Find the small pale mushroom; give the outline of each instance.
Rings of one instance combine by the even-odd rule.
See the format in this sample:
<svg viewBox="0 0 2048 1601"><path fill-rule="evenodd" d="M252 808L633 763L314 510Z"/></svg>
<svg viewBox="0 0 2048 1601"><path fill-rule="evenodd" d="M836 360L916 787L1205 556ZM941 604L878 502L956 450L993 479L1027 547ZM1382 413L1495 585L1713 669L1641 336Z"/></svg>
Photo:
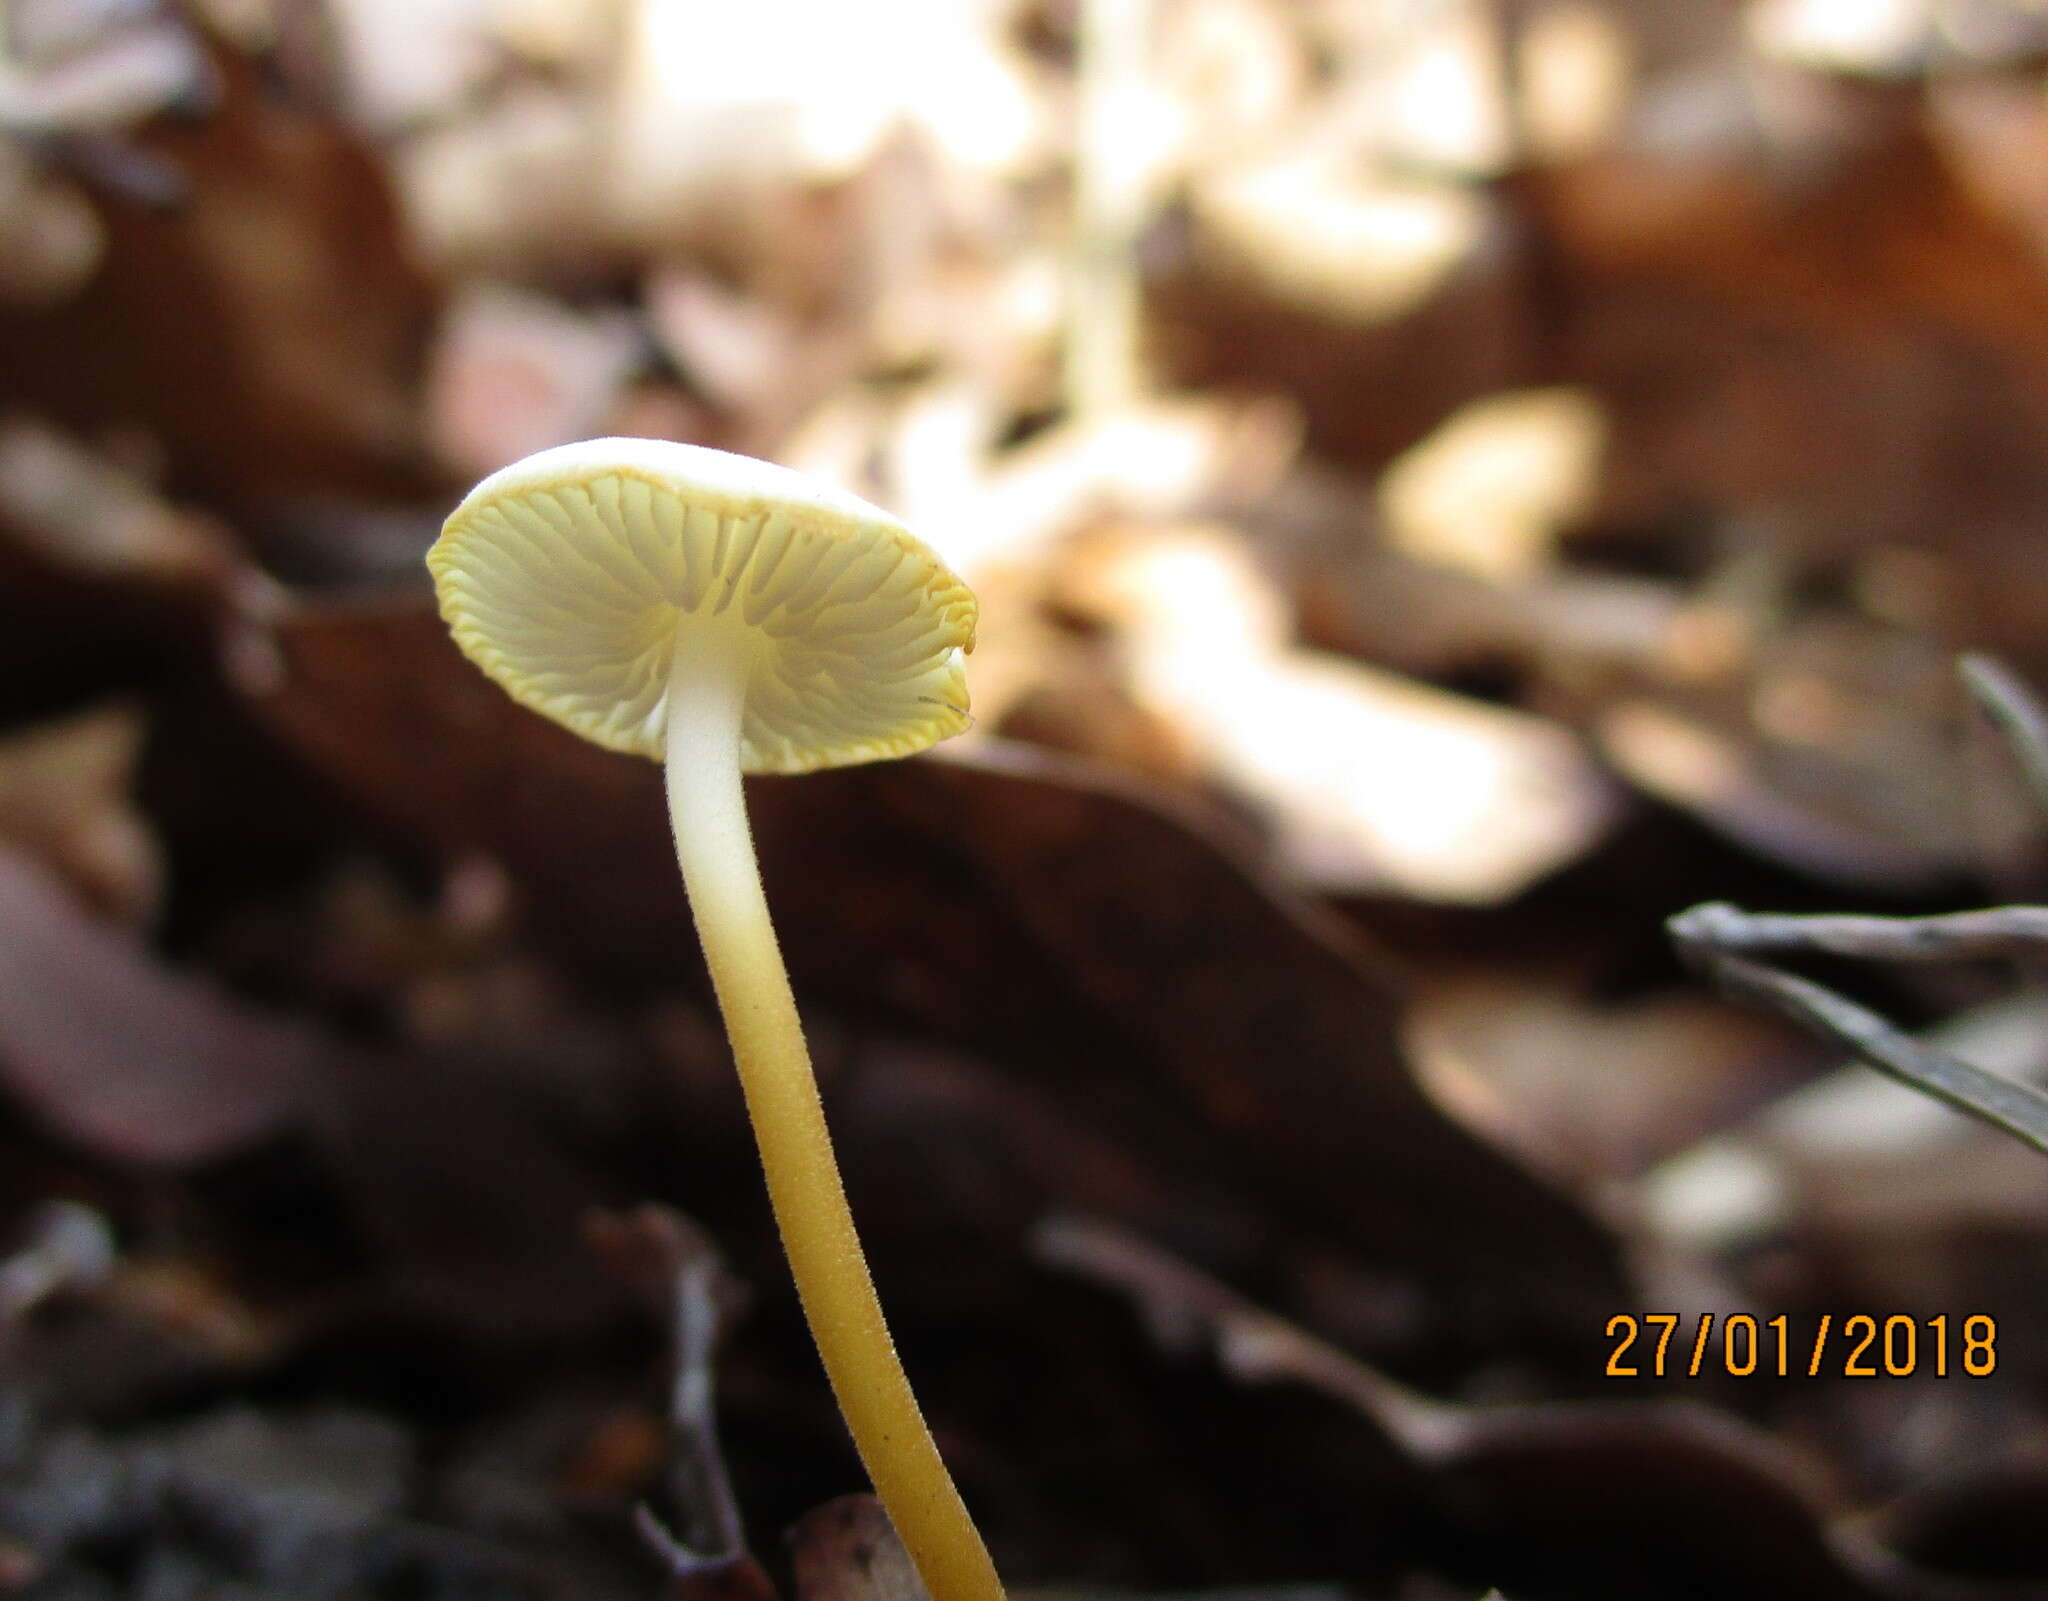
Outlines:
<svg viewBox="0 0 2048 1601"><path fill-rule="evenodd" d="M894 1349L849 1212L794 1002L760 881L741 784L743 773L793 773L914 753L967 727L962 655L973 646L975 596L895 518L856 497L767 462L684 444L612 437L546 449L489 475L455 508L428 557L443 615L462 651L520 703L609 748L662 760L679 865L733 1051L791 1272L841 1411L876 1490L935 1601L993 1601L1003 1593L993 1566L937 1451Z"/></svg>

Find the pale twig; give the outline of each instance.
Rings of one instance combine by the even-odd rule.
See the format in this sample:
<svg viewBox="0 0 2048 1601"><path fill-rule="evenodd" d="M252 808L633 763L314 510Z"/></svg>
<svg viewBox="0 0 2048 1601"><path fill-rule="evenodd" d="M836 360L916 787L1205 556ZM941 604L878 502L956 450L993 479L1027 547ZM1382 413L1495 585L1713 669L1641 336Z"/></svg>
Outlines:
<svg viewBox="0 0 2048 1601"><path fill-rule="evenodd" d="M669 1403L671 1447L667 1501L683 1521L686 1538L680 1537L645 1503L636 1509L636 1523L643 1537L670 1569L677 1601L772 1601L774 1590L747 1548L741 1517L723 1462L714 1415L713 1364L726 1281L722 1261L710 1237L689 1219L669 1208L649 1204L623 1215L599 1214L591 1219L589 1235L617 1274L632 1281L666 1309L674 1364Z"/></svg>
<svg viewBox="0 0 2048 1601"><path fill-rule="evenodd" d="M1741 914L1731 907L1711 905L1693 909L1671 920L1667 927L1682 955L1726 991L1759 1002L1815 1033L1839 1044L1888 1076L1989 1124L2048 1154L2048 1095L1925 1046L1876 1013L1815 982L1798 977L1726 948L1719 937Z"/></svg>
<svg viewBox="0 0 2048 1601"><path fill-rule="evenodd" d="M1468 1428L1465 1409L1418 1394L1329 1343L1242 1298L1207 1275L1132 1232L1110 1222L1075 1216L1053 1216L1040 1223L1032 1238L1033 1253L1045 1263L1095 1281L1134 1298L1161 1344L1173 1344L1179 1331L1200 1334L1212 1342L1225 1369L1245 1383L1291 1380L1342 1400L1369 1417L1420 1458L1440 1458L1464 1441Z"/></svg>
<svg viewBox="0 0 2048 1601"><path fill-rule="evenodd" d="M12 1328L40 1303L63 1291L93 1288L104 1282L114 1269L117 1250L109 1224L101 1214L77 1202L55 1201L38 1208L30 1221L26 1239L12 1254L0 1260L0 1334Z"/></svg>
<svg viewBox="0 0 2048 1601"><path fill-rule="evenodd" d="M2048 814L2048 717L2030 690L2007 666L1987 655L1974 653L1963 656L1958 663L1958 673L1978 706L2008 746L2038 807Z"/></svg>
<svg viewBox="0 0 2048 1601"><path fill-rule="evenodd" d="M2048 1095L1925 1046L1868 1009L1817 983L1759 961L1761 953L1821 954L1894 961L1977 959L2037 960L2048 951L2048 906L2011 906L1922 918L1747 913L1727 903L1705 903L1672 918L1666 926L1683 958L1727 991L1759 1002L1846 1049L1902 1083L2002 1130L2048 1154ZM1963 656L1957 669L1974 699L2005 741L2037 802L2048 812L2048 718L2024 683L1987 655Z"/></svg>
<svg viewBox="0 0 2048 1601"><path fill-rule="evenodd" d="M1673 923L1673 935L1709 945L1720 952L1754 955L1766 953L1822 954L1892 961L1923 961L1973 959L2036 959L2048 953L2048 907L2027 905L1915 918L1844 915L1792 915L1746 912L1728 903L1708 903L1694 907Z"/></svg>

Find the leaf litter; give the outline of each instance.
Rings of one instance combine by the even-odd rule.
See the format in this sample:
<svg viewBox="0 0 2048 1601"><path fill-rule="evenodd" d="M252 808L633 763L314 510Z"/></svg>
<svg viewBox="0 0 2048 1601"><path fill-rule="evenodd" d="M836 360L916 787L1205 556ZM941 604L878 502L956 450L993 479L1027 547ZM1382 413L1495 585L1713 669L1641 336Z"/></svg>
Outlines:
<svg viewBox="0 0 2048 1601"><path fill-rule="evenodd" d="M869 7L858 26L778 3L721 25L667 0L22 5L9 9L0 124L0 1202L0 1586L29 1595L912 1595L805 1353L671 873L652 773L558 737L470 673L434 622L416 559L469 478L561 436L639 431L772 455L904 511L981 591L975 734L930 760L754 789L756 834L878 1273L945 1444L1014 1584L1081 1595L2010 1597L2039 1590L2039 1158L1698 983L1663 944L1663 921L1697 902L1916 922L2037 899L2042 856L2025 773L1985 747L1951 675L1957 650L1997 652L2018 689L2046 682L2038 537L2044 380L2039 20L2027 6L1440 6L1425 15L1237 0ZM1611 1379L1613 1317L1996 1319L1994 1373ZM1856 969L1823 941L1809 982L1886 1024L1897 1059L2039 1073L2027 949Z"/></svg>

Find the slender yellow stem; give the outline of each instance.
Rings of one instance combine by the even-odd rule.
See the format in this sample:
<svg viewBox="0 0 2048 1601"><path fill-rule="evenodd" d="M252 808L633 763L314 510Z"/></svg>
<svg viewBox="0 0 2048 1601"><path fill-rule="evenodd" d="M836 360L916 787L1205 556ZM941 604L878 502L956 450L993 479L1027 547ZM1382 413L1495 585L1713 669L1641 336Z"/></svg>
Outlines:
<svg viewBox="0 0 2048 1601"><path fill-rule="evenodd" d="M744 1090L774 1211L798 1292L839 1406L874 1488L935 1601L1002 1601L1002 1584L930 1435L890 1337L846 1201L801 1027L759 877L739 771L739 721L751 656L735 636L719 637L718 619L698 618L695 642L679 642L668 688L666 786L679 863Z"/></svg>

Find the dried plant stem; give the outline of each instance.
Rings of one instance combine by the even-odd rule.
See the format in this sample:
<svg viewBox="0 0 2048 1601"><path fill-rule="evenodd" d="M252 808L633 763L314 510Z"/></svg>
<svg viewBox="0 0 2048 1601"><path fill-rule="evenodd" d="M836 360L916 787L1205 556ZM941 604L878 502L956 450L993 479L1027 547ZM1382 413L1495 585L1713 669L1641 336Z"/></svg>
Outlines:
<svg viewBox="0 0 2048 1601"><path fill-rule="evenodd" d="M1821 954L1893 961L1972 959L2039 960L2048 950L2048 906L2010 906L1924 918L1755 914L1725 903L1706 903L1670 919L1668 930L1684 958L1730 993L1757 1001L1846 1049L1897 1080L2004 1131L2048 1155L2048 1095L1924 1046L1879 1015L1818 984L1758 960L1762 954ZM2023 683L2005 667L1987 656L1970 655L1957 664L1966 687L2009 746L2037 802L2048 813L2048 716Z"/></svg>
<svg viewBox="0 0 2048 1601"><path fill-rule="evenodd" d="M2016 674L1994 658L1981 654L1968 654L1958 662L1958 672L1978 706L2009 747L2035 801L2043 812L2048 814L2048 715Z"/></svg>
<svg viewBox="0 0 2048 1601"><path fill-rule="evenodd" d="M1343 1401L1375 1420L1420 1457L1441 1459L1465 1442L1470 1432L1467 1409L1406 1388L1335 1346L1238 1296L1219 1282L1129 1230L1106 1220L1057 1214L1042 1221L1032 1236L1033 1253L1044 1263L1130 1295L1142 1307L1155 1331L1191 1325L1212 1339L1225 1368L1246 1382L1296 1381Z"/></svg>
<svg viewBox="0 0 2048 1601"><path fill-rule="evenodd" d="M1975 959L2038 959L2048 954L2048 906L2014 906L1917 918L1846 915L1789 915L1746 912L1726 903L1709 903L1691 909L1673 924L1674 935L1704 943L1721 952L1755 955L1765 953L1823 954L1893 961L1925 961Z"/></svg>
<svg viewBox="0 0 2048 1601"><path fill-rule="evenodd" d="M2048 1154L2048 1095L1925 1046L1876 1013L1819 984L1739 953L1748 926L1759 921L1773 926L1781 949L1792 926L1804 922L1880 924L1878 919L1752 919L1729 905L1700 906L1671 920L1669 929L1682 954L1726 991L1763 1004L1813 1032L1835 1042L1894 1079L1981 1120ZM1837 949L1826 945L1808 945L1806 949Z"/></svg>

